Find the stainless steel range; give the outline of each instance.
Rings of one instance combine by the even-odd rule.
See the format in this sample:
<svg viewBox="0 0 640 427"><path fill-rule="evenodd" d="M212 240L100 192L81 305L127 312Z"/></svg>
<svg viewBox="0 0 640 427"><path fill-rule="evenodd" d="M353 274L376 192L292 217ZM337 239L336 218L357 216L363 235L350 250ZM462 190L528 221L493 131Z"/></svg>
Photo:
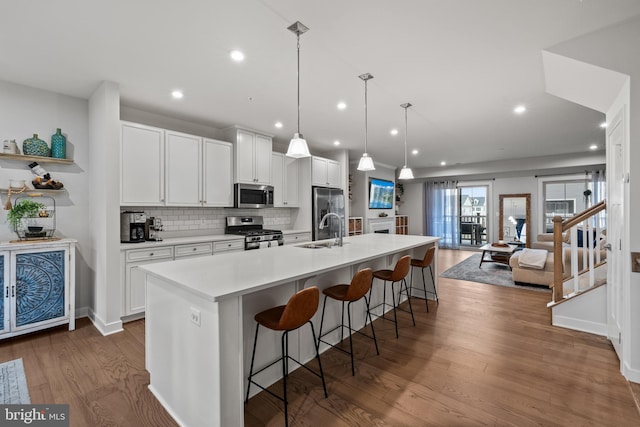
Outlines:
<svg viewBox="0 0 640 427"><path fill-rule="evenodd" d="M276 247L284 244L283 234L281 230L269 230L263 228L263 216L231 216L226 218L225 234L245 235L245 250L254 249Z"/></svg>

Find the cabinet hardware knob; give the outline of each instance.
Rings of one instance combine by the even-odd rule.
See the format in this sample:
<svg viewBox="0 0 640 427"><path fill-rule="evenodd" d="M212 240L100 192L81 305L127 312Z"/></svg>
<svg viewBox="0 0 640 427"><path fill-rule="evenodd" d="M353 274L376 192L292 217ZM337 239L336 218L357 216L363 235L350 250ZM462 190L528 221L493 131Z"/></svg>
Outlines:
<svg viewBox="0 0 640 427"><path fill-rule="evenodd" d="M12 295L10 296L15 297L15 286L10 287L12 288Z"/></svg>
<svg viewBox="0 0 640 427"><path fill-rule="evenodd" d="M154 256L154 253L151 253L148 255L153 256Z"/></svg>
<svg viewBox="0 0 640 427"><path fill-rule="evenodd" d="M194 247L193 250L194 251L196 251L198 249Z"/></svg>

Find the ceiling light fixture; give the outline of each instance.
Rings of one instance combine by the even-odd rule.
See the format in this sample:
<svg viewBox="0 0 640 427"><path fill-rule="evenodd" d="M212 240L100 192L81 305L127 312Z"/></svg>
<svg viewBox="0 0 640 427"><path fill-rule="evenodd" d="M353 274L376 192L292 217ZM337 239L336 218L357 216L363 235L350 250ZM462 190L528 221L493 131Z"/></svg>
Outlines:
<svg viewBox="0 0 640 427"><path fill-rule="evenodd" d="M364 152L360 160L358 165L357 170L364 171L370 171L375 170L374 162L372 158L368 156L367 149L368 128L367 124L367 81L373 78L372 74L366 73L359 76L360 79L364 81L365 87L365 125L365 147Z"/></svg>
<svg viewBox="0 0 640 427"><path fill-rule="evenodd" d="M399 179L413 179L414 177L412 170L407 166L407 131L408 127L407 122L408 122L407 117L408 108L413 105L410 103L405 103L400 106L405 109L405 127L404 150L404 165L399 174Z"/></svg>
<svg viewBox="0 0 640 427"><path fill-rule="evenodd" d="M238 62L242 62L245 58L245 57L244 53L238 50L234 50L230 52L230 56L234 61Z"/></svg>
<svg viewBox="0 0 640 427"><path fill-rule="evenodd" d="M337 108L340 110L342 110L346 109L346 103L342 102L340 102L337 104Z"/></svg>
<svg viewBox="0 0 640 427"><path fill-rule="evenodd" d="M590 145L589 149L593 151L594 151L598 149L598 145L597 144L594 144Z"/></svg>
<svg viewBox="0 0 640 427"><path fill-rule="evenodd" d="M340 145L340 141L339 140L335 140L333 144L336 146L339 146Z"/></svg>
<svg viewBox="0 0 640 427"><path fill-rule="evenodd" d="M390 132L391 135L396 136L398 134L398 130L396 129L392 129Z"/></svg>
<svg viewBox="0 0 640 427"><path fill-rule="evenodd" d="M416 149L412 150L412 155L416 155L420 152Z"/></svg>
<svg viewBox="0 0 640 427"><path fill-rule="evenodd" d="M286 156L296 158L310 157L309 148L300 131L300 35L308 31L309 29L298 21L287 28L289 30L296 34L297 38L297 130L290 142Z"/></svg>
<svg viewBox="0 0 640 427"><path fill-rule="evenodd" d="M514 113L518 114L522 114L526 111L526 107L523 105L519 105L514 108Z"/></svg>
<svg viewBox="0 0 640 427"><path fill-rule="evenodd" d="M602 122L600 125L601 128L607 128L607 122Z"/></svg>
<svg viewBox="0 0 640 427"><path fill-rule="evenodd" d="M174 99L182 99L184 96L183 92L179 90L173 90L171 94Z"/></svg>
<svg viewBox="0 0 640 427"><path fill-rule="evenodd" d="M283 127L283 126L282 122L276 122L274 125L275 127L279 129Z"/></svg>
<svg viewBox="0 0 640 427"><path fill-rule="evenodd" d="M447 165L446 164L446 162L445 161L441 161L440 165L443 166Z"/></svg>

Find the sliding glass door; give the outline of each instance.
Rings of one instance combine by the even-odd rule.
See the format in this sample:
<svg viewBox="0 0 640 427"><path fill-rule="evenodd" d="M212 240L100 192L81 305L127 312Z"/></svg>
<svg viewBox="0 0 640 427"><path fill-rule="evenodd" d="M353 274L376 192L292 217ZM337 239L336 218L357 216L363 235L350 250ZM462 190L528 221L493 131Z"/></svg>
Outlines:
<svg viewBox="0 0 640 427"><path fill-rule="evenodd" d="M481 246L487 243L487 214L488 186L472 186L458 185L458 191L459 197L458 201L460 214L458 218L459 228L459 243L463 246Z"/></svg>

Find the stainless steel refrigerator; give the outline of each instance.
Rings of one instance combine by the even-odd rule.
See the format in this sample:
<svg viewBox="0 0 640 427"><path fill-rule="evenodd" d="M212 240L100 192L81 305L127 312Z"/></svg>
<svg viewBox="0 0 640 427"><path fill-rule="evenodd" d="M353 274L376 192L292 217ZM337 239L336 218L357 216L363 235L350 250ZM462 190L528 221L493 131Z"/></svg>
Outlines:
<svg viewBox="0 0 640 427"><path fill-rule="evenodd" d="M340 227L342 226L343 236L347 237L344 233L345 229L345 204L343 190L341 189L318 187L313 187L312 198L313 202L312 235L314 241L333 238L339 236ZM339 215L341 219L339 221L334 215L327 218L326 226L321 230L319 226L321 219L329 212Z"/></svg>

